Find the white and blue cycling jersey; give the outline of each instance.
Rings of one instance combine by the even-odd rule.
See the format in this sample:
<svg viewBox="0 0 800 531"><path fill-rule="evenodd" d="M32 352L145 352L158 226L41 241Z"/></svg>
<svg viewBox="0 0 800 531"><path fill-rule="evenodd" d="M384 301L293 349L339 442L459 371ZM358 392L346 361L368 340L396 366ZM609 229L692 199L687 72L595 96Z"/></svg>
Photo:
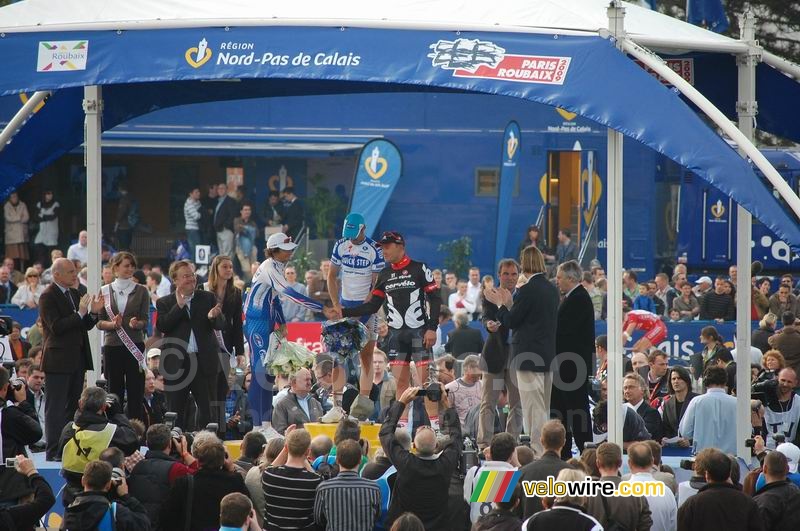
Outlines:
<svg viewBox="0 0 800 531"><path fill-rule="evenodd" d="M247 294L244 304L244 313L248 321L252 318L268 319L273 323L283 324L285 321L278 296L283 295L292 301L313 311L318 312L322 310L322 304L298 292L292 288L284 276L285 264L272 259L267 259L261 264L252 280L252 285Z"/></svg>
<svg viewBox="0 0 800 531"><path fill-rule="evenodd" d="M382 252L375 242L371 238L366 238L358 245L347 239L339 239L334 246L331 257L331 263L340 269L341 275L341 297L343 306L354 302L360 304L368 297L372 288L372 275L378 273L384 268L385 264Z"/></svg>

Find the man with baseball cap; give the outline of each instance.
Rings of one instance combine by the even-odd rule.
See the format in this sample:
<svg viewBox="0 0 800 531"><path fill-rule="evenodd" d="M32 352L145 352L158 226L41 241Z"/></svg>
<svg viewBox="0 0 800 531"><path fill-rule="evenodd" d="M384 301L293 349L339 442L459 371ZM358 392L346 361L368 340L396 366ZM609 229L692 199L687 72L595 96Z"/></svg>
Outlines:
<svg viewBox="0 0 800 531"><path fill-rule="evenodd" d="M352 317L375 314L383 304L390 332L386 347L393 375L397 382L397 396L401 395L409 385L410 363L413 356L421 382L427 381L427 369L431 360L430 351L436 340L436 332L441 304L440 291L433 278L432 272L424 263L413 260L406 255L404 237L398 232L391 231L383 233L378 242L388 265L379 273L370 299L358 306L341 308L341 316ZM426 408L433 421L437 419L438 407L426 400Z"/></svg>
<svg viewBox="0 0 800 531"><path fill-rule="evenodd" d="M290 237L283 233L275 233L268 238L266 251L267 259L261 264L253 277L251 286L247 292L243 307L245 318L244 330L247 337L251 355L250 365L253 371L252 381L248 394L248 400L253 418L253 425L270 426L271 421L274 375L268 374L262 360L267 354L271 335L276 327L285 328L285 320L279 295L283 295L292 301L309 309L314 312L322 312L321 304L294 290L284 276L284 270L297 246Z"/></svg>
<svg viewBox="0 0 800 531"><path fill-rule="evenodd" d="M330 259L331 263L327 277L328 289L337 312L341 312L343 307L352 308L370 300L378 275L385 267L383 255L379 246L371 239L366 236L366 227L364 218L360 213L352 212L345 219L341 239L335 243ZM374 403L369 397L372 386L372 357L377 337L377 316L373 314L361 317L368 330L368 342L360 354L361 369L359 380L359 394L350 409L350 414L360 418L368 418L374 411ZM334 406L341 405L341 396L345 381L345 368L335 366L333 373ZM341 293L339 278L341 272Z"/></svg>

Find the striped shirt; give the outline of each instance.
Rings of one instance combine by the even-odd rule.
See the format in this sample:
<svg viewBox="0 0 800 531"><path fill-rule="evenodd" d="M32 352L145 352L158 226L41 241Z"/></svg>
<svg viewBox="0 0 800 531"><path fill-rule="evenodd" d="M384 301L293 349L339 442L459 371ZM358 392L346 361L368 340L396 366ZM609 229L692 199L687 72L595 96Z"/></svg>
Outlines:
<svg viewBox="0 0 800 531"><path fill-rule="evenodd" d="M296 530L315 529L313 509L317 486L321 483L322 479L319 475L300 468L284 466L270 467L266 468L262 475L262 486L265 498L264 527L267 531L278 530Z"/></svg>
<svg viewBox="0 0 800 531"><path fill-rule="evenodd" d="M188 197L184 205L185 230L199 230L199 222L201 218L201 204L199 200L195 200L190 197Z"/></svg>
<svg viewBox="0 0 800 531"><path fill-rule="evenodd" d="M342 471L336 477L321 483L317 488L314 509L314 519L320 527L324 526L327 531L371 531L380 513L381 507L380 489L375 481L362 478L354 471Z"/></svg>

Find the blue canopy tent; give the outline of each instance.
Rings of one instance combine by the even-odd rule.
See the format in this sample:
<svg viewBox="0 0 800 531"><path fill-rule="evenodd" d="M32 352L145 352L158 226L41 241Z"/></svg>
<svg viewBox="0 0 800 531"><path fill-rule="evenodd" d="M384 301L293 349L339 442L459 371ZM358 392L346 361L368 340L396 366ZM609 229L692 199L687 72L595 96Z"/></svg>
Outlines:
<svg viewBox="0 0 800 531"><path fill-rule="evenodd" d="M316 0L299 5L266 6L254 0L222 3L206 0L163 2L144 0L132 5L98 0L68 1L54 5L46 0L28 0L0 9L0 51L6 59L4 76L0 80L0 96L48 91L54 93L0 153L0 190L7 194L39 170L83 141L85 112L89 160L88 179L99 169L99 133L131 118L161 108L190 103L271 96L392 91L466 91L509 96L564 108L641 142L698 175L732 197L794 248L800 249L800 229L796 216L783 207L742 158L679 97L617 49L625 37L618 26L619 42L583 13L604 13L605 2L577 0L560 5L516 0L503 4L503 12L455 0L405 1L382 7L362 0L329 4ZM688 41L702 40L707 32L627 4L632 21L658 32L657 22ZM610 289L618 285L618 273L609 263ZM89 201L97 230L100 203ZM94 235L89 255L99 261L99 248ZM613 311L608 326L619 327L619 314ZM99 271L90 271L90 284L98 282ZM618 166L621 148L609 163Z"/></svg>

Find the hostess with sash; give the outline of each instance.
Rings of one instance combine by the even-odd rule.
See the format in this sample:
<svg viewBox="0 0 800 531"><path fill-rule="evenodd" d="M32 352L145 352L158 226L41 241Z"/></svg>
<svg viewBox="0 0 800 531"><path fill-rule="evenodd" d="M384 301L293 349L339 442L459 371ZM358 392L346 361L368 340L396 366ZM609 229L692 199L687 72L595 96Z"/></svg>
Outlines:
<svg viewBox="0 0 800 531"><path fill-rule="evenodd" d="M100 328L105 331L104 338L104 353L107 357L119 350L123 347L142 371L147 367L144 351L144 329L148 323L149 315L150 299L146 288L129 279L118 279L100 288L104 299L104 308L100 318L107 322ZM119 314L121 318L121 326L115 329L110 329ZM133 329L130 325L132 318L136 319L137 327ZM118 351L113 354L119 355Z"/></svg>
<svg viewBox="0 0 800 531"><path fill-rule="evenodd" d="M223 315L225 322L225 326L223 330L213 330L220 347L220 351L229 355L230 366L235 368L237 364L236 355L244 355L244 350L242 308L242 294L240 290L233 286L227 287L222 297L211 288L209 283L207 282L202 285L204 290L214 293L217 298L217 302L221 305Z"/></svg>

